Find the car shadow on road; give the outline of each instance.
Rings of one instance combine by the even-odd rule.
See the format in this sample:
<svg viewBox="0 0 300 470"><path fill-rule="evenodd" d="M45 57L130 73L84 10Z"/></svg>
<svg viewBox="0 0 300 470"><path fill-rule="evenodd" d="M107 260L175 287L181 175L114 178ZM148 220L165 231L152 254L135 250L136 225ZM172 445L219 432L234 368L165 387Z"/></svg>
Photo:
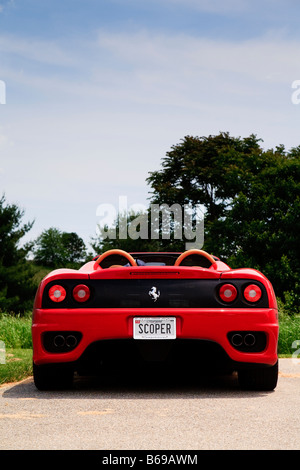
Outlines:
<svg viewBox="0 0 300 470"><path fill-rule="evenodd" d="M240 389L236 373L222 375L214 374L204 374L197 377L178 373L174 377L163 373L152 375L148 374L114 374L103 377L81 377L75 375L72 389L63 390L39 391L35 386L33 378L29 378L21 382L4 389L2 396L6 398L37 399L130 399L183 399L192 398L197 399L218 397L223 398L234 398L257 397L264 396L274 392L246 391Z"/></svg>

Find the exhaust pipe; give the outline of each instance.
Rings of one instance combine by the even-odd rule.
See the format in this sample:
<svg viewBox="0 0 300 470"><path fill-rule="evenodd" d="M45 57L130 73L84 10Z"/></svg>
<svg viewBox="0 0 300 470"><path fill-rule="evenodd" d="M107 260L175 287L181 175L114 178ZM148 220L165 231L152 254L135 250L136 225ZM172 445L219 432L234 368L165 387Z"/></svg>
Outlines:
<svg viewBox="0 0 300 470"><path fill-rule="evenodd" d="M68 331L48 331L42 334L42 338L43 346L47 352L56 353L66 353L71 351L78 346L80 342L82 337L82 333L78 331Z"/></svg>
<svg viewBox="0 0 300 470"><path fill-rule="evenodd" d="M237 333L232 336L231 341L233 345L233 346L238 347L240 347L243 343L243 338L241 334L240 334Z"/></svg>
<svg viewBox="0 0 300 470"><path fill-rule="evenodd" d="M245 335L244 340L244 344L249 347L255 346L254 345L256 341L256 339L254 335L250 333L249 333Z"/></svg>
<svg viewBox="0 0 300 470"><path fill-rule="evenodd" d="M65 339L63 335L56 335L53 340L53 342L55 346L55 347L59 348L63 347L65 343Z"/></svg>
<svg viewBox="0 0 300 470"><path fill-rule="evenodd" d="M73 335L68 335L66 339L66 345L70 348L74 348L77 344L77 338Z"/></svg>
<svg viewBox="0 0 300 470"><path fill-rule="evenodd" d="M262 331L252 331L249 330L245 331L233 331L228 333L227 337L231 345L236 349L242 353L248 353L261 352L266 349L267 343L267 334Z"/></svg>

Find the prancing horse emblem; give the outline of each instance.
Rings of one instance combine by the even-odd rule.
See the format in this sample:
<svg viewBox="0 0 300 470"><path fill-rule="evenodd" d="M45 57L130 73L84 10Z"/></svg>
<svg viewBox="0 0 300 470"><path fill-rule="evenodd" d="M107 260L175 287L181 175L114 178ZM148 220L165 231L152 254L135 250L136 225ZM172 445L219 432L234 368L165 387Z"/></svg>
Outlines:
<svg viewBox="0 0 300 470"><path fill-rule="evenodd" d="M149 296L154 300L152 301L156 302L160 296L160 290L159 292L155 286L153 286L148 293L149 293Z"/></svg>

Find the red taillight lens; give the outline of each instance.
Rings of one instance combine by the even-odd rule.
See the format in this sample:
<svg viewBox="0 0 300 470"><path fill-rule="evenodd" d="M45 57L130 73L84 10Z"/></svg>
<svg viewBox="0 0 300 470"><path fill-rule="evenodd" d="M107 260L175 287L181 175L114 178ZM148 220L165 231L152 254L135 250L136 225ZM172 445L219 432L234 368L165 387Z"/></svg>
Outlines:
<svg viewBox="0 0 300 470"><path fill-rule="evenodd" d="M90 290L88 286L84 285L77 285L73 290L73 295L74 299L78 302L84 302L88 300L90 296Z"/></svg>
<svg viewBox="0 0 300 470"><path fill-rule="evenodd" d="M60 302L64 300L66 296L66 291L63 286L57 285L53 285L49 290L49 295L50 299L54 302Z"/></svg>
<svg viewBox="0 0 300 470"><path fill-rule="evenodd" d="M235 300L237 296L237 291L235 287L233 285L229 284L225 284L223 285L222 285L219 291L219 294L222 301L227 302L231 302Z"/></svg>
<svg viewBox="0 0 300 470"><path fill-rule="evenodd" d="M244 296L247 301L252 302L256 302L261 299L262 293L260 287L254 284L250 284L252 285L248 285L244 291Z"/></svg>

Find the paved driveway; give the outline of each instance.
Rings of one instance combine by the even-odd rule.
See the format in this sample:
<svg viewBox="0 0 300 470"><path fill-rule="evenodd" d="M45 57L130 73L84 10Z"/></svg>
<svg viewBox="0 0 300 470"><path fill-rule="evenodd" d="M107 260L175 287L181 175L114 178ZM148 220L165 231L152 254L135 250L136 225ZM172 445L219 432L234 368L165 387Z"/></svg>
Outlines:
<svg viewBox="0 0 300 470"><path fill-rule="evenodd" d="M88 380L77 381L74 390L62 392L39 392L35 387L31 378L17 384L5 385L0 388L0 450L21 449L41 449L150 450L271 449L300 449L300 360L297 364L291 359L281 359L279 381L275 392L247 392L239 390L236 377L214 378L206 379L198 386L184 382L157 384L151 382L140 385L137 379L135 384L113 382L102 384Z"/></svg>

